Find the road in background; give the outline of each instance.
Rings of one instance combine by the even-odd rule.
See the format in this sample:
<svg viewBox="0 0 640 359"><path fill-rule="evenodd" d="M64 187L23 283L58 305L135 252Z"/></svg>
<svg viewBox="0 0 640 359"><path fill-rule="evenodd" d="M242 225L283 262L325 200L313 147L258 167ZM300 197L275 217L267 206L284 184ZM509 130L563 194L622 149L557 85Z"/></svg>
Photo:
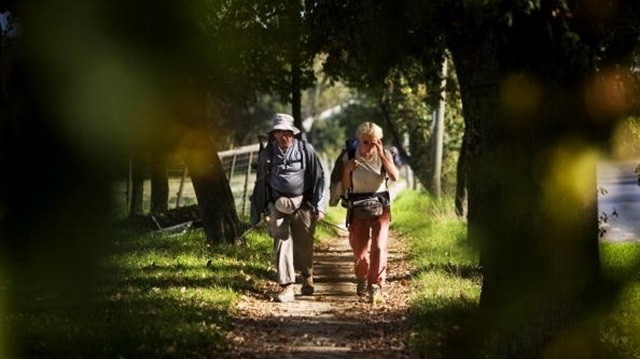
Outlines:
<svg viewBox="0 0 640 359"><path fill-rule="evenodd" d="M631 240L640 241L640 187L638 184L638 178L634 171L636 164L635 162L602 162L598 163L597 180L598 187L607 191L604 194L599 192L598 199L598 212L600 216L606 215L608 219L603 228L607 230L601 240L616 241L627 241Z"/></svg>

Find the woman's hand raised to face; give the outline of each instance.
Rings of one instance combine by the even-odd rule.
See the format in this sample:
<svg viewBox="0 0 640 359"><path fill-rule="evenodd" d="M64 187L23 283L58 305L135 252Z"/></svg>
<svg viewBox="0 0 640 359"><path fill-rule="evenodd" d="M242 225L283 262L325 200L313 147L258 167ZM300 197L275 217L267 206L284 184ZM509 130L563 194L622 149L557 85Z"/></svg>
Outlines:
<svg viewBox="0 0 640 359"><path fill-rule="evenodd" d="M384 155L384 147L382 141L379 139L377 139L373 141L374 144L377 152L379 156L383 157Z"/></svg>

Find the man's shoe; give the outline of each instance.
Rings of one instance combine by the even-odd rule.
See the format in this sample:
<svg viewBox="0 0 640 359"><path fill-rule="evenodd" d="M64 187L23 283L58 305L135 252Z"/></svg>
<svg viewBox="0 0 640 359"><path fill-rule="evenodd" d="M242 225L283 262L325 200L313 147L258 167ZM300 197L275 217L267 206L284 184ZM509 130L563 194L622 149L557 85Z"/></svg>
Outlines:
<svg viewBox="0 0 640 359"><path fill-rule="evenodd" d="M311 276L304 278L303 283L301 289L301 294L304 296L310 296L314 294L314 289L313 278L314 277Z"/></svg>
<svg viewBox="0 0 640 359"><path fill-rule="evenodd" d="M383 302L382 292L381 288L379 284L372 284L369 288L369 295L371 303L379 303Z"/></svg>
<svg viewBox="0 0 640 359"><path fill-rule="evenodd" d="M286 285L281 285L280 291L276 294L275 300L278 302L283 302L281 303L293 301L295 299L293 286L292 284L288 284Z"/></svg>
<svg viewBox="0 0 640 359"><path fill-rule="evenodd" d="M356 291L358 296L362 296L366 295L367 287L367 283L366 279L357 279L357 284Z"/></svg>

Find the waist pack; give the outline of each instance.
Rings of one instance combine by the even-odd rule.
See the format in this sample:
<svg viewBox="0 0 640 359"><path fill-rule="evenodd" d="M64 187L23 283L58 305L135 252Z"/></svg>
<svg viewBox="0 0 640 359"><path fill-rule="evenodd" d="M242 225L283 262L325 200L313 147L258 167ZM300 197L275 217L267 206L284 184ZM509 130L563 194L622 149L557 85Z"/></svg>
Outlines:
<svg viewBox="0 0 640 359"><path fill-rule="evenodd" d="M383 204L376 198L368 198L364 199L351 201L351 209L353 217L361 219L370 219L375 218L382 215L384 208Z"/></svg>
<svg viewBox="0 0 640 359"><path fill-rule="evenodd" d="M300 208L302 204L303 200L303 196L289 197L282 196L277 199L274 204L276 209L280 212L286 214L292 214Z"/></svg>

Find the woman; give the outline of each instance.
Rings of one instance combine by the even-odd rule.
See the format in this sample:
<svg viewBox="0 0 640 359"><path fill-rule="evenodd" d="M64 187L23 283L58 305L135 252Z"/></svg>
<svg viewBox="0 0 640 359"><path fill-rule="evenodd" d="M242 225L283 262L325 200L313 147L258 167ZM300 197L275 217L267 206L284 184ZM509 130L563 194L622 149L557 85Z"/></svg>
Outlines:
<svg viewBox="0 0 640 359"><path fill-rule="evenodd" d="M388 256L387 244L390 216L390 199L386 184L387 180L397 181L399 172L392 159L392 154L384 149L382 141L383 131L379 126L371 122L364 122L357 128L356 133L359 142L355 157L345 162L342 178L343 193L347 193L349 213L349 241L354 254L355 266L355 274L357 278L357 294L361 296L369 292L369 299L373 302L382 301L382 287L385 283ZM366 203L367 208L359 208L358 203ZM368 207L378 207L373 209Z"/></svg>

